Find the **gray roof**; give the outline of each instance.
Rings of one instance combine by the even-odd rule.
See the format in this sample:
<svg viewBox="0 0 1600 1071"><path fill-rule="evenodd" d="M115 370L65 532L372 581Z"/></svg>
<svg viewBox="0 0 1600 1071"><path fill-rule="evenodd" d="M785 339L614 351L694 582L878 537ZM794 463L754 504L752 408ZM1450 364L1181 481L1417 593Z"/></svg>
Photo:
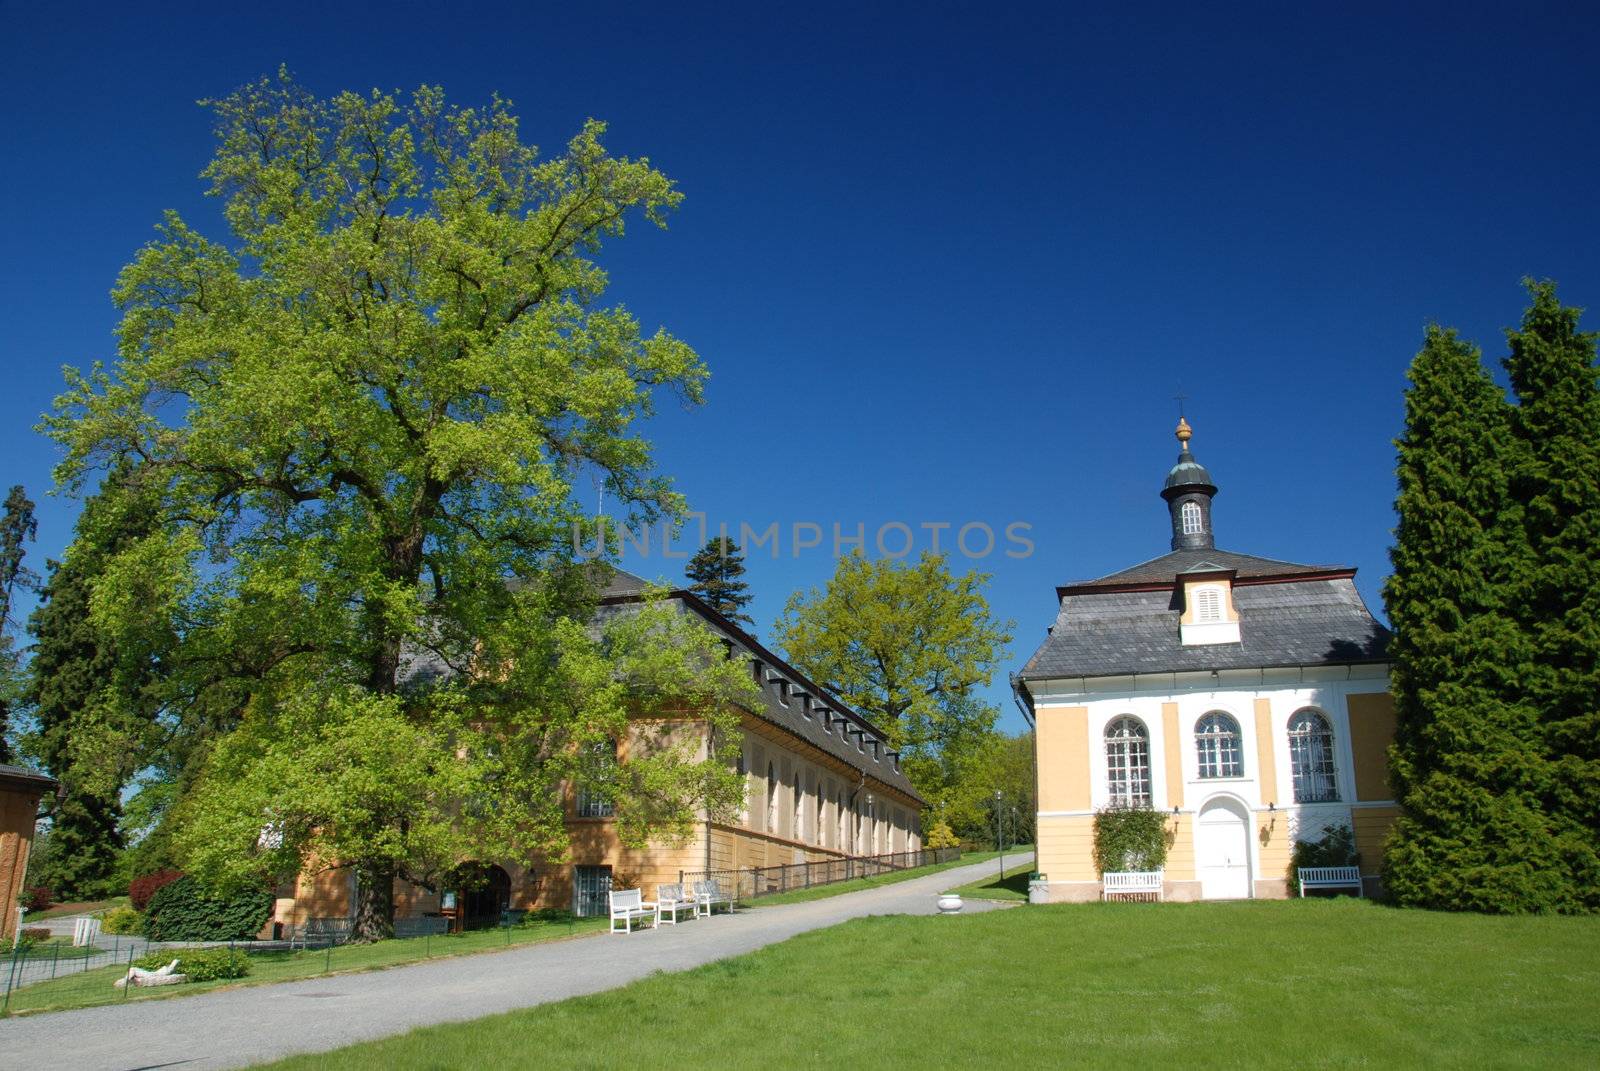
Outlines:
<svg viewBox="0 0 1600 1071"><path fill-rule="evenodd" d="M1061 592L1102 585L1171 584L1177 574L1208 569L1234 571L1239 579L1248 579L1303 574L1354 571L1340 566L1301 564L1249 555L1213 548L1192 548L1174 551L1127 568L1092 580L1079 581L1057 589Z"/></svg>
<svg viewBox="0 0 1600 1071"><path fill-rule="evenodd" d="M698 613L716 630L764 664L761 707L752 713L800 738L859 771L916 799L923 800L902 771L896 769L883 734L871 723L693 594L681 589L671 589L670 596ZM434 649L407 643L401 654L400 679L410 687L424 687L453 676L456 670ZM601 589L602 615L618 606L639 600L651 583L623 570L614 570ZM789 696L787 704L780 697L780 687L772 678L789 682ZM834 712L832 732L823 730L823 710ZM871 741L880 741L875 759Z"/></svg>
<svg viewBox="0 0 1600 1071"><path fill-rule="evenodd" d="M1384 662L1390 633L1372 617L1353 583L1354 570L1296 565L1211 549L1178 551L1095 581L1063 588L1058 617L1048 636L1018 676L1024 681L1050 678ZM1206 563L1237 572L1233 593L1240 620L1241 643L1183 645L1180 640L1177 574L1205 569Z"/></svg>
<svg viewBox="0 0 1600 1071"><path fill-rule="evenodd" d="M751 712L859 771L922 802L922 798L890 757L885 736L871 722L848 706L689 591L674 588L670 595L701 614L713 627L763 663L762 706ZM648 585L643 579L619 570L608 585L603 598L608 601L625 601L638 598ZM823 729L823 710L832 711L832 731ZM788 703L783 702L781 685L775 681L788 682ZM879 740L876 757L871 743Z"/></svg>
<svg viewBox="0 0 1600 1071"><path fill-rule="evenodd" d="M9 784L13 786L37 789L42 793L54 789L58 783L56 779L38 771L25 767L8 764L0 764L0 784Z"/></svg>

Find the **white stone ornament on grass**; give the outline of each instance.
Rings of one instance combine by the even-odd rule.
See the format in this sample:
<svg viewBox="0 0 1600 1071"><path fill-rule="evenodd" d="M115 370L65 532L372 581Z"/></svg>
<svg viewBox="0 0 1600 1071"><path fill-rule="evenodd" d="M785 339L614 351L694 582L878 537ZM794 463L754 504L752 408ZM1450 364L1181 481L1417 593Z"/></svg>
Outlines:
<svg viewBox="0 0 1600 1071"><path fill-rule="evenodd" d="M939 896L937 902L938 911L942 914L953 914L958 913L962 910L963 902L959 894L952 893L944 893Z"/></svg>
<svg viewBox="0 0 1600 1071"><path fill-rule="evenodd" d="M183 983L187 981L186 975L174 973L179 963L179 959L174 959L162 968L152 971L134 967L130 967L126 975L114 983L115 988L124 989L130 984L136 987L160 986Z"/></svg>

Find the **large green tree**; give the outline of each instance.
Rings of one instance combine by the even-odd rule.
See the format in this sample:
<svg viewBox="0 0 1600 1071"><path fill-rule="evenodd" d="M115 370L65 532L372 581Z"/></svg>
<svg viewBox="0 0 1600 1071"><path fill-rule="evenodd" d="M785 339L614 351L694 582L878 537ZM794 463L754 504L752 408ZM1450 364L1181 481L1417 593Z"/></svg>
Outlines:
<svg viewBox="0 0 1600 1071"><path fill-rule="evenodd" d="M1518 504L1531 566L1515 575L1506 609L1520 623L1531 651L1519 677L1519 690L1538 715L1537 738L1551 763L1543 803L1566 878L1554 903L1562 909L1600 910L1600 553L1600 385L1597 381L1596 334L1579 331L1580 309L1561 305L1553 282L1526 282L1532 301L1518 329L1507 332L1510 351L1504 363L1518 401L1511 423L1515 446L1509 490L1510 499Z"/></svg>
<svg viewBox="0 0 1600 1071"><path fill-rule="evenodd" d="M913 564L891 559L871 560L858 552L841 558L826 588L793 594L775 628L775 639L790 660L876 723L902 755L911 781L932 801L947 800L951 806L970 793L956 786L975 778L998 712L981 701L978 690L989 683L1010 642L1013 624L995 619L982 592L989 576L975 571L957 577L942 556L925 554Z"/></svg>
<svg viewBox="0 0 1600 1071"><path fill-rule="evenodd" d="M134 763L154 754L159 742L157 676L170 636L147 631L136 648L121 648L94 622L93 603L96 585L108 561L149 534L156 518L153 497L142 493L132 471L123 466L110 475L79 516L74 539L60 562L53 562L28 626L35 642L28 672L28 699L35 725L25 742L28 752L64 784L64 795L50 811L50 883L59 897L86 898L108 893L123 842L120 827L122 789L137 772Z"/></svg>
<svg viewBox="0 0 1600 1071"><path fill-rule="evenodd" d="M9 740L11 710L19 698L20 682L19 664L11 635L11 605L15 591L30 584L31 575L24 564L27 543L36 537L37 529L33 503L21 485L14 485L8 493L0 520L0 762L10 761Z"/></svg>
<svg viewBox="0 0 1600 1071"><path fill-rule="evenodd" d="M1530 564L1518 506L1509 494L1512 406L1484 368L1479 351L1448 330L1431 326L1409 372L1405 430L1398 447L1398 525L1384 597L1394 631L1392 680L1398 716L1390 775L1403 810L1386 855L1386 888L1401 903L1442 908L1511 911L1535 909L1559 902L1568 886L1540 803L1548 772L1537 734L1537 712L1519 688L1530 654L1522 631L1508 612L1509 583Z"/></svg>
<svg viewBox="0 0 1600 1071"><path fill-rule="evenodd" d="M691 558L686 567L686 576L692 582L689 589L730 620L753 626L751 618L744 612L752 598L742 578L746 570L743 551L738 544L722 537L711 539Z"/></svg>
<svg viewBox="0 0 1600 1071"><path fill-rule="evenodd" d="M213 838L179 837L197 866L234 878L330 851L356 872L359 932L376 937L389 927L392 879L415 863L425 873L445 851L565 850L543 764L616 731L617 693L567 695L560 685L600 688L574 624L591 610L595 571L575 564L575 529L588 523L572 488L596 473L636 524L683 508L637 429L663 391L697 403L707 370L690 348L662 330L648 335L623 308L601 304L608 276L593 257L632 215L660 225L682 196L648 161L611 156L594 121L552 156L524 143L507 102L461 109L427 86L404 101L378 91L319 99L282 73L211 102L218 149L206 172L232 234L213 240L173 212L120 278L113 294L122 314L115 366L70 376L46 429L67 452L57 480L75 491L96 467L132 457L159 494L162 524L110 562L95 595L95 620L120 638L164 621L180 636L163 715L205 768L196 777L218 809L182 808L195 824L229 821ZM291 778L261 812L224 807L224 786L250 763L284 761L271 742L305 741L308 767L339 768L344 739L372 745L360 768L387 783L301 800L318 782ZM466 755L476 783L496 781L503 813L487 817L448 762L383 762L387 741L408 744L407 755ZM702 802L720 798L721 756L695 761ZM320 828L366 831L330 846ZM539 818L501 821L530 807Z"/></svg>

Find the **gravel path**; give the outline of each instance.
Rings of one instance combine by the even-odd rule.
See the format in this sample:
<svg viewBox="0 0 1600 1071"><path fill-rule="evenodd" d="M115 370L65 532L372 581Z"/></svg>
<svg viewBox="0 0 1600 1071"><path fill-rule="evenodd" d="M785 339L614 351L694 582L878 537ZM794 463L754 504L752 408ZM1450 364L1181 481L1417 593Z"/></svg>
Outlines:
<svg viewBox="0 0 1600 1071"><path fill-rule="evenodd" d="M0 1068L117 1071L157 1067L192 1069L234 1068L298 1053L324 1051L436 1023L470 1019L614 988L658 971L676 971L752 951L798 934L871 914L933 914L936 893L999 872L996 859L878 888L799 904L752 909L624 936L604 935L549 943L511 951L447 959L378 971L208 993L191 997L35 1015L0 1021ZM1007 905L968 901L967 912ZM1007 855L1013 866L1024 857Z"/></svg>

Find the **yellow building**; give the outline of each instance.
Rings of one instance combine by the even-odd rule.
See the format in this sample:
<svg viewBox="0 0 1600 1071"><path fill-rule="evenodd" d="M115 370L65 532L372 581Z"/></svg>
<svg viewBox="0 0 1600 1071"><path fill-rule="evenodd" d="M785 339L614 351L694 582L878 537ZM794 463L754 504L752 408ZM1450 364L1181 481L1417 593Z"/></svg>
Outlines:
<svg viewBox="0 0 1600 1071"><path fill-rule="evenodd" d="M1162 882L1166 899L1284 897L1294 841L1317 841L1331 828L1351 828L1368 892L1375 891L1384 839L1398 811L1387 778L1387 750L1395 728L1386 654L1389 632L1372 617L1354 585L1354 568L1296 564L1215 549L1210 510L1217 487L1188 449L1192 430L1181 420L1177 431L1181 452L1162 489L1170 520L1172 552L1106 576L1057 588L1058 614L1047 638L1014 681L1036 722L1038 863L1052 901L1099 899L1102 887L1094 852L1094 815L1112 805L1149 807L1166 815L1168 854Z"/></svg>
<svg viewBox="0 0 1600 1071"><path fill-rule="evenodd" d="M753 888L808 880L806 868L782 873L766 869L811 863L817 880L826 876L825 864L921 850L920 812L924 804L900 768L900 758L877 728L686 589L669 593L681 612L694 614L723 639L732 657L742 659L761 688L761 702L741 713L743 737L739 763L746 780L746 808L735 822L708 821L703 813L688 843L630 850L619 844L608 800L569 792L567 826L572 844L570 859L484 860L468 867L478 876L472 887L428 889L401 881L395 887L397 919L457 912L468 926L496 919L504 909L564 908L582 915L605 914L612 883L655 893L655 887L712 872L747 896ZM292 887L281 889L273 921L286 924L351 916L355 877L347 868L302 874ZM617 760L627 762L630 750L667 732L709 742L707 721L688 718L673 724L636 724L617 744ZM623 612L643 599L647 585L637 576L617 571L601 601L602 613Z"/></svg>

